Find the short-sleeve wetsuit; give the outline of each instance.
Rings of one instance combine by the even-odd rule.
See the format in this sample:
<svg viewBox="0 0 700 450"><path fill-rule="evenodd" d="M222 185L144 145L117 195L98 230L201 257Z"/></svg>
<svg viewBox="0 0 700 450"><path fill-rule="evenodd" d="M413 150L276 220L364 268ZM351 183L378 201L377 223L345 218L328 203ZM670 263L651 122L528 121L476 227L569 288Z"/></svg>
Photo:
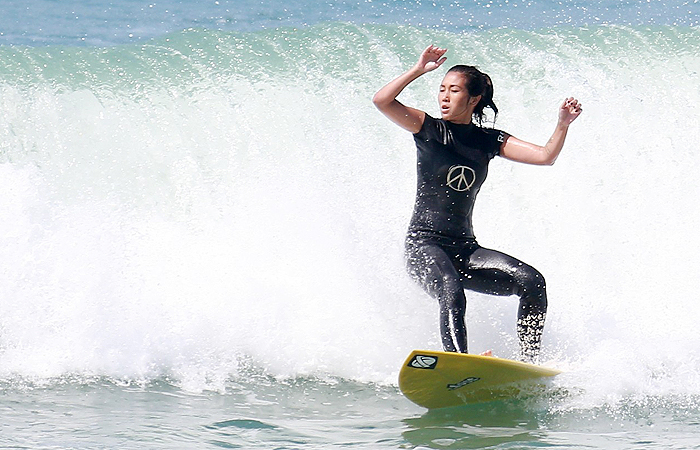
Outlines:
<svg viewBox="0 0 700 450"><path fill-rule="evenodd" d="M440 330L444 351L467 352L467 335L465 322L466 300L464 289L499 296L518 295L520 299L518 312L517 331L521 346L521 360L535 360L539 350L547 303L544 278L537 270L503 253L479 247L472 230L472 214L476 196L487 175L488 162L500 152L500 148L507 135L502 131L480 127L474 124L458 124L440 119L435 119L426 114L422 128L414 136L417 148L417 192L414 210L406 240L407 265L409 272L431 296L438 300L440 309Z"/></svg>

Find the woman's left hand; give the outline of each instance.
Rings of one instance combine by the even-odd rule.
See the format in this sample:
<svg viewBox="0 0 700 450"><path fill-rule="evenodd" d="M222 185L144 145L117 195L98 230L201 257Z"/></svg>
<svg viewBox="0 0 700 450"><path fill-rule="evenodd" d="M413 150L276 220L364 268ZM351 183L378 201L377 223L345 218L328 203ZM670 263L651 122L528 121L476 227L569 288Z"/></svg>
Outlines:
<svg viewBox="0 0 700 450"><path fill-rule="evenodd" d="M559 123L566 126L570 124L581 114L582 110L582 106L576 98L570 97L564 101L559 110Z"/></svg>

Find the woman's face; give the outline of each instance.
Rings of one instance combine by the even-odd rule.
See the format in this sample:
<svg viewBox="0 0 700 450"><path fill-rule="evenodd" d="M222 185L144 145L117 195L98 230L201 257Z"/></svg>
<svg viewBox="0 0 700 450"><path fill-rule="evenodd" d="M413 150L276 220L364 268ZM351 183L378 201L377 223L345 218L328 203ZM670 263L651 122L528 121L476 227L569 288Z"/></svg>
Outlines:
<svg viewBox="0 0 700 450"><path fill-rule="evenodd" d="M466 87L466 79L463 74L456 72L448 72L445 76L440 87L438 98L442 119L457 123L470 123L474 109L481 96L474 97L470 97Z"/></svg>

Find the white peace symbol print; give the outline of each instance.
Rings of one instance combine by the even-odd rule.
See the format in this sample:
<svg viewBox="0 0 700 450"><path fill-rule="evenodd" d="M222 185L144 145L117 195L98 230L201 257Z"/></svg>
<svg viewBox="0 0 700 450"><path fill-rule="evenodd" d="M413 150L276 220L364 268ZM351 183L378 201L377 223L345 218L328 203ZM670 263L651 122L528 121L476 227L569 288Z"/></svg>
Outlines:
<svg viewBox="0 0 700 450"><path fill-rule="evenodd" d="M458 166L460 165L451 167L447 175L447 185L455 191L464 191L469 190L474 183L476 178L475 170L467 166Z"/></svg>

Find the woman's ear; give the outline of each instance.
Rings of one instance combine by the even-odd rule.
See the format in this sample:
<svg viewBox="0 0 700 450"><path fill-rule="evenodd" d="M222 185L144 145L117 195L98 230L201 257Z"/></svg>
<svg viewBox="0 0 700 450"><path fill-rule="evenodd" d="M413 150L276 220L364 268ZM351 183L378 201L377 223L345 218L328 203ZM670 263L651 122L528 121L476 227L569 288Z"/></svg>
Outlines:
<svg viewBox="0 0 700 450"><path fill-rule="evenodd" d="M470 105L477 106L482 97L481 95L477 95L479 96L470 97L468 103Z"/></svg>

